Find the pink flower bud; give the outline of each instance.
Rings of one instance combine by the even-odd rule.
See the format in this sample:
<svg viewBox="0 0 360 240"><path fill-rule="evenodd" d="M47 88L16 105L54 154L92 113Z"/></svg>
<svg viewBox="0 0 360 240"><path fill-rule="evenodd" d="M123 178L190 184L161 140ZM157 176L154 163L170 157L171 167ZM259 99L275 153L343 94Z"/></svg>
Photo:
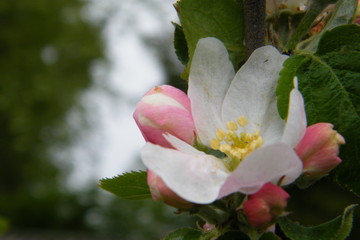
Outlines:
<svg viewBox="0 0 360 240"><path fill-rule="evenodd" d="M151 89L142 99L137 105L134 114L134 118L146 141L163 146L164 147L173 148L163 136L164 133L169 133L190 144L193 144L195 140L195 128L191 113L190 105L190 101L186 94L180 90L171 86L163 85ZM147 171L147 182L150 188L151 195L154 200L160 200L169 205L181 209L186 209L191 208L193 204L181 198L168 187L166 185L161 178L150 170Z"/></svg>
<svg viewBox="0 0 360 240"><path fill-rule="evenodd" d="M266 183L260 190L254 194L249 196L249 199L244 203L243 208L245 214L250 224L254 227L258 229L264 229L268 227L274 223L278 217L282 215L285 209L287 204L287 199L291 196L280 187L271 183Z"/></svg>
<svg viewBox="0 0 360 240"><path fill-rule="evenodd" d="M151 195L154 200L161 200L165 203L176 208L181 209L188 209L192 207L194 203L191 203L185 200L180 197L169 188L167 187L161 178L150 170L148 170L147 173L147 182L150 188Z"/></svg>
<svg viewBox="0 0 360 240"><path fill-rule="evenodd" d="M137 105L133 116L146 141L166 147L172 147L163 136L164 133L169 133L192 145L195 140L195 128L190 108L190 101L186 94L180 90L171 86L163 85L151 89L141 100Z"/></svg>
<svg viewBox="0 0 360 240"><path fill-rule="evenodd" d="M204 227L202 227L205 232L209 232L214 230L215 228L216 230L216 226L207 222L202 226Z"/></svg>
<svg viewBox="0 0 360 240"><path fill-rule="evenodd" d="M338 157L339 149L339 145L345 143L344 139L337 131L333 130L333 125L329 123L318 123L308 127L302 140L298 144L295 149L296 152L301 159L303 163L303 176L309 180L316 180L326 175L339 164L342 160Z"/></svg>

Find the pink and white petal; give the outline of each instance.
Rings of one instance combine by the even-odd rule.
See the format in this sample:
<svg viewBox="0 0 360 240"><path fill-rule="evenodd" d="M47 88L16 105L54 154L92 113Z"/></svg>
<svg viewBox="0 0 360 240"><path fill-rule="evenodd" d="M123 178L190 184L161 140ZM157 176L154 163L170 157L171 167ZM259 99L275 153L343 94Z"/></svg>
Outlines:
<svg viewBox="0 0 360 240"><path fill-rule="evenodd" d="M265 125L270 125L273 123L268 121L269 115L270 114L273 121L281 120L279 116L273 116L274 111L268 112L269 104L276 104L275 100L275 92L277 81L279 77L279 73L282 68L283 62L286 60L287 56L280 54L277 49L271 46L265 46L255 50L245 64L240 69L237 73L229 88L229 90L225 97L222 109L222 117L224 122L233 120L240 116L248 117L249 123L246 127L247 131L252 132L256 130L260 130L260 126Z"/></svg>
<svg viewBox="0 0 360 240"><path fill-rule="evenodd" d="M307 123L305 110L304 105L304 101L301 93L297 89L295 85L295 88L291 91L290 96L288 115L286 123L281 142L285 143L294 148L297 144L303 137L305 133ZM294 84L297 85L297 82Z"/></svg>
<svg viewBox="0 0 360 240"><path fill-rule="evenodd" d="M293 149L286 144L282 143L275 144L262 147L256 150L250 154L241 162L236 170L230 174L220 191L219 198L235 192L241 192L247 194L252 194L258 191L265 183L270 182L277 184L279 180L283 178L282 185L286 185L292 183L295 179L299 177L302 171L302 163Z"/></svg>
<svg viewBox="0 0 360 240"><path fill-rule="evenodd" d="M164 148L160 146L149 143L146 143L141 153L143 163L152 171L162 178L166 185L177 194L184 199L191 202L201 204L205 204L213 202L217 197L221 187L229 174L221 161L213 156L204 154L190 154L172 149Z"/></svg>
<svg viewBox="0 0 360 240"><path fill-rule="evenodd" d="M198 137L202 143L209 146L211 140L215 137L215 133L217 129L222 127L221 116L221 109L224 97L235 74L232 63L230 62L227 50L221 41L215 38L204 38L199 40L193 56L190 70L188 95L190 99L192 112Z"/></svg>
<svg viewBox="0 0 360 240"><path fill-rule="evenodd" d="M186 107L190 107L188 102L188 106L186 106L182 105L187 103L186 102L187 97L184 93L186 99L176 99L175 97L179 98L178 97L178 96L173 97L159 91L155 92L157 90L152 90L152 93L144 96L141 100L141 103L147 104L150 106L155 106L153 107L168 105L166 106L171 106L186 110L190 112L190 110ZM172 90L177 88L169 88L170 89ZM182 93L181 91L177 89L179 91ZM176 94L180 95L179 93ZM169 89L168 88L164 88L167 89Z"/></svg>
<svg viewBox="0 0 360 240"><path fill-rule="evenodd" d="M146 141L149 141L163 146L170 147L167 143L162 134L166 132L175 135L179 138L189 143L193 143L195 139L195 128L193 120L191 113L184 108L176 107L169 105L163 105L155 106L145 103L141 103L143 104L138 104L136 111L134 113L134 118L138 125Z"/></svg>
<svg viewBox="0 0 360 240"><path fill-rule="evenodd" d="M177 101L190 112L191 112L190 100L186 94L182 91L172 86L168 85L162 85L158 88L160 88L162 93L176 100ZM156 89L155 87L154 92Z"/></svg>

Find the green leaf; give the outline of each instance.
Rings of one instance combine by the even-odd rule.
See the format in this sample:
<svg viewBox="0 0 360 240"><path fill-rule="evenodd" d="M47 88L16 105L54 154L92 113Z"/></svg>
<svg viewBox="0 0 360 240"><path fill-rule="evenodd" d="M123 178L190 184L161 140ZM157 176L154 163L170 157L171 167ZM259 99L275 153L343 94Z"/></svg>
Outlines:
<svg viewBox="0 0 360 240"><path fill-rule="evenodd" d="M358 40L360 37L360 27L355 25L344 25L327 32L323 36L319 44L318 51L314 54L306 52L291 57L287 59L281 72L277 90L278 100L278 109L281 116L285 118L287 114L288 102L289 93L292 87L292 80L295 75L299 80L299 88L303 95L305 100L306 112L309 125L319 122L329 122L333 124L335 129L346 139L346 144L340 148L340 156L343 161L336 169L333 175L334 179L343 186L360 196L360 176L358 172L360 168L360 44Z"/></svg>
<svg viewBox="0 0 360 240"><path fill-rule="evenodd" d="M176 3L176 7L178 14L185 36L189 52L188 52L190 60L182 77L187 78L192 57L196 46L199 39L207 37L215 37L222 41L228 50L230 57L235 69L238 69L245 56L244 35L243 6L242 1L234 0L200 0L196 1L192 0L182 0Z"/></svg>
<svg viewBox="0 0 360 240"><path fill-rule="evenodd" d="M280 76L279 81L276 92L277 98L278 110L280 115L284 120L287 116L288 110L289 96L290 92L293 88L293 78L299 75L300 69L301 66L306 64L311 60L311 56L303 55L294 55L287 59L283 64L283 68L280 72Z"/></svg>
<svg viewBox="0 0 360 240"><path fill-rule="evenodd" d="M217 240L250 240L250 238L242 232L240 231L228 231L226 232L216 239Z"/></svg>
<svg viewBox="0 0 360 240"><path fill-rule="evenodd" d="M210 240L210 239L215 236L212 234L204 233L199 230L194 229L190 228L181 228L172 232L162 239L163 240Z"/></svg>
<svg viewBox="0 0 360 240"><path fill-rule="evenodd" d="M339 216L332 220L323 224L317 226L311 227L305 227L293 222L286 217L279 219L279 223L280 227L286 236L293 240L342 240L346 238L350 234L352 226L353 216L353 211L357 205L351 205L346 208L342 216Z"/></svg>
<svg viewBox="0 0 360 240"><path fill-rule="evenodd" d="M313 38L305 48L305 50L310 51L316 51L318 44L319 40L325 32L333 29L334 28L342 25L351 23L355 15L358 2L358 0L339 0L336 4L336 6L331 18L330 18L329 22L325 25L323 31L320 33L314 36Z"/></svg>
<svg viewBox="0 0 360 240"><path fill-rule="evenodd" d="M188 53L188 49L185 37L183 30L181 26L175 23L173 23L174 27L175 27L174 36L174 44L175 52L178 58L182 64L186 65L189 59Z"/></svg>
<svg viewBox="0 0 360 240"><path fill-rule="evenodd" d="M121 198L132 200L138 200L142 199L151 198L150 191L146 181L147 173L144 171L134 172L133 170L132 172L123 174L110 179L106 178L107 179L101 179L99 185L101 188L110 192Z"/></svg>
<svg viewBox="0 0 360 240"><path fill-rule="evenodd" d="M319 44L317 51L317 55L323 55L329 52L337 52L356 51L360 51L360 41L358 41L360 36L360 31L358 25L353 25L345 25L332 30L325 33Z"/></svg>
<svg viewBox="0 0 360 240"><path fill-rule="evenodd" d="M9 219L3 218L5 217L0 216L0 236L6 232L10 228L10 224L8 220Z"/></svg>
<svg viewBox="0 0 360 240"><path fill-rule="evenodd" d="M281 240L280 237L275 234L271 232L268 232L264 233L262 236L261 234L260 240Z"/></svg>
<svg viewBox="0 0 360 240"><path fill-rule="evenodd" d="M190 214L199 216L207 222L211 224L217 225L222 224L229 219L229 214L227 209L223 202L221 200L219 201L215 201L214 203L206 205L199 205L191 209Z"/></svg>

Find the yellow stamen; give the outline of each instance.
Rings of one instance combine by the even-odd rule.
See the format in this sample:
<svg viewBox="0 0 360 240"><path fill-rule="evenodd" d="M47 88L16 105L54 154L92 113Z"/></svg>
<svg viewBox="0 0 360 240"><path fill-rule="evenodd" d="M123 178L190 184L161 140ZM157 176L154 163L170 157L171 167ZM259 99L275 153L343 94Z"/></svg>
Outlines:
<svg viewBox="0 0 360 240"><path fill-rule="evenodd" d="M220 141L222 141L226 135L226 134L222 129L218 129L216 132L216 138Z"/></svg>
<svg viewBox="0 0 360 240"><path fill-rule="evenodd" d="M238 130L238 128L237 124L233 121L230 121L226 123L226 126L229 131L234 131Z"/></svg>
<svg viewBox="0 0 360 240"><path fill-rule="evenodd" d="M226 123L227 132L219 128L216 132L216 138L211 140L210 146L214 149L224 153L228 156L223 159L224 163L230 171L233 171L244 158L249 154L258 148L263 144L263 140L260 135L260 131L258 129L253 133L249 133L245 132L245 126L249 123L247 117L241 116L235 121L230 121ZM243 128L243 132L239 133L236 133L240 126Z"/></svg>
<svg viewBox="0 0 360 240"><path fill-rule="evenodd" d="M212 148L216 150L218 150L220 146L220 141L217 139L212 139L210 143L211 148Z"/></svg>
<svg viewBox="0 0 360 240"><path fill-rule="evenodd" d="M239 126L243 127L247 125L248 124L248 120L245 116L241 116L237 118L237 122L239 125Z"/></svg>

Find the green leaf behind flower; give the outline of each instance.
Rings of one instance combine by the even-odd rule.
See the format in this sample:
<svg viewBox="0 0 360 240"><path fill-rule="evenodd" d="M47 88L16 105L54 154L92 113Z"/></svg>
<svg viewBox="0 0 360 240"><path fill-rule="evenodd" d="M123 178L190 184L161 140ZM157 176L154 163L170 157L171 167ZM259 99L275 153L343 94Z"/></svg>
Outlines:
<svg viewBox="0 0 360 240"><path fill-rule="evenodd" d="M244 33L243 6L242 1L234 0L200 0L196 1L192 0L181 0L176 3L175 8L177 9L182 28L187 44L189 61L183 74L183 78L187 79L192 57L198 41L202 38L209 37L213 37L217 38L223 42L229 52L230 57L235 69L238 69L245 56ZM175 39L175 48L181 61L185 60L183 58L185 46L178 44L180 42ZM179 33L174 32L178 35Z"/></svg>
<svg viewBox="0 0 360 240"><path fill-rule="evenodd" d="M175 23L173 23L174 27L175 27L174 34L174 44L175 52L177 56L181 63L185 65L188 63L189 59L188 49L185 37L183 30L181 26Z"/></svg>
<svg viewBox="0 0 360 240"><path fill-rule="evenodd" d="M287 114L289 94L293 86L293 77L297 76L299 80L299 88L304 97L307 117L309 125L319 122L329 122L333 124L335 129L346 139L346 144L340 148L340 156L343 161L336 169L333 176L341 185L360 196L360 176L358 172L360 168L360 40L360 26L352 25L343 25L325 33L320 42L317 52L314 54L306 52L295 55L285 61L283 70L281 72L277 90L278 102L278 109L281 116L285 119Z"/></svg>
<svg viewBox="0 0 360 240"><path fill-rule="evenodd" d="M10 223L8 219L1 216L0 217L0 236L5 233L6 233L6 232L10 227Z"/></svg>
<svg viewBox="0 0 360 240"><path fill-rule="evenodd" d="M112 193L121 198L132 200L137 200L151 198L150 191L146 181L147 173L144 171L134 172L134 171L117 176L113 178L107 178L100 180L99 186L103 189L108 191Z"/></svg>
<svg viewBox="0 0 360 240"><path fill-rule="evenodd" d="M191 228L181 228L172 232L162 239L163 240L210 240L210 239L215 236L212 234L205 233L199 230Z"/></svg>
<svg viewBox="0 0 360 240"><path fill-rule="evenodd" d="M279 219L279 224L284 234L292 240L341 240L345 239L350 234L352 226L353 214L356 205L352 205L346 208L342 216L339 216L332 220L323 224L317 226L311 227L305 227L293 222L286 217Z"/></svg>
<svg viewBox="0 0 360 240"><path fill-rule="evenodd" d="M281 240L279 236L278 236L272 232L267 232L263 234L262 234L260 238L260 240Z"/></svg>
<svg viewBox="0 0 360 240"><path fill-rule="evenodd" d="M231 230L233 231L228 231L223 234L217 238L215 239L220 240L251 240L251 238L250 238L244 233L240 231L239 231Z"/></svg>

